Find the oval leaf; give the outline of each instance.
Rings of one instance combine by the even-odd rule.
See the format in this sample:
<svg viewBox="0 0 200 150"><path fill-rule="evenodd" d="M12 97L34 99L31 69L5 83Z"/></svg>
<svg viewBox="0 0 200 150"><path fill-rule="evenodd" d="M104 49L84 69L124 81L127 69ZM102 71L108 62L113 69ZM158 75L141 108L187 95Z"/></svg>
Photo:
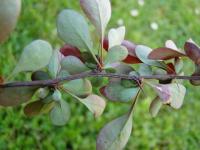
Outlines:
<svg viewBox="0 0 200 150"><path fill-rule="evenodd" d="M189 58L197 64L199 65L200 63L200 48L194 41L190 40L189 40L185 43L184 48L186 53Z"/></svg>
<svg viewBox="0 0 200 150"><path fill-rule="evenodd" d="M61 67L60 63L63 57L63 55L58 51L60 50L54 50L54 51L49 63L48 68L49 73L52 78L56 78L61 68Z"/></svg>
<svg viewBox="0 0 200 150"><path fill-rule="evenodd" d="M60 50L60 51L65 57L68 56L74 56L80 59L81 61L82 57L81 59L81 54L79 49L73 46L68 45L64 45Z"/></svg>
<svg viewBox="0 0 200 150"><path fill-rule="evenodd" d="M115 46L117 46L121 45L125 37L125 27L123 26L121 27L120 27L116 29L114 29L114 28L110 30L108 34L109 44L109 49Z"/></svg>
<svg viewBox="0 0 200 150"><path fill-rule="evenodd" d="M65 125L68 121L70 117L70 108L67 102L63 100L59 101L61 102L56 103L56 104L52 109L50 113L50 118L53 124L57 126L61 126Z"/></svg>
<svg viewBox="0 0 200 150"><path fill-rule="evenodd" d="M4 87L2 86L4 85L0 86L0 105L5 106L16 106L21 104L30 100L35 92L38 88L39 87L24 87L26 86L22 87Z"/></svg>
<svg viewBox="0 0 200 150"><path fill-rule="evenodd" d="M40 100L36 101L30 103L25 106L24 111L25 115L29 117L36 116L34 115L39 115L41 111L41 110L45 104L46 103L44 103Z"/></svg>
<svg viewBox="0 0 200 150"><path fill-rule="evenodd" d="M122 150L126 145L131 134L132 130L132 114L126 114L112 121L105 126L100 132L97 138L97 142L96 149L99 150Z"/></svg>
<svg viewBox="0 0 200 150"><path fill-rule="evenodd" d="M109 50L107 54L106 58L104 62L106 68L115 63L117 63L123 60L127 57L128 53L128 50L123 46L115 46L110 49Z"/></svg>
<svg viewBox="0 0 200 150"><path fill-rule="evenodd" d="M80 99L78 100L82 103L94 114L95 118L97 118L101 116L105 108L106 104L105 100L97 95L91 94L93 95L90 95L87 97L83 99L78 98Z"/></svg>
<svg viewBox="0 0 200 150"><path fill-rule="evenodd" d="M88 26L86 21L82 15L81 15L77 12L73 10L67 9L68 10L64 10L58 15L57 26L58 34L63 41L67 44L74 46L78 48L82 51L87 50L91 50L92 48L92 41L89 32Z"/></svg>
<svg viewBox="0 0 200 150"><path fill-rule="evenodd" d="M159 97L157 96L151 103L149 109L149 111L152 116L152 117L156 117L163 104Z"/></svg>
<svg viewBox="0 0 200 150"><path fill-rule="evenodd" d="M53 50L52 49L51 45L47 42L42 40L37 40L35 41L34 41L24 48L23 52L17 65L13 73L14 74L18 73L22 71L34 71L38 70L47 66L49 62L52 55Z"/></svg>
<svg viewBox="0 0 200 150"><path fill-rule="evenodd" d="M72 56L69 56L65 57L63 60L62 58L61 65L62 70L64 70L68 71L71 75L76 74L78 74L89 70L81 60L76 57Z"/></svg>
<svg viewBox="0 0 200 150"><path fill-rule="evenodd" d="M108 97L108 100L116 102L129 102L129 101L134 99L137 94L137 93L139 89L138 87L126 88L122 85L121 84L120 82L110 82L107 86L100 90L103 92L101 92L107 99Z"/></svg>
<svg viewBox="0 0 200 150"><path fill-rule="evenodd" d="M122 61L129 64L136 64L141 63L140 59L137 58L135 51L136 45L133 43L127 40L124 40L121 45L127 48L129 54L125 60ZM106 51L108 51L109 47L109 45L108 38L104 38L103 46Z"/></svg>
<svg viewBox="0 0 200 150"><path fill-rule="evenodd" d="M104 33L107 25L111 17L111 5L109 0L80 0L80 3L83 10L89 19L93 24L95 26L100 38L103 39Z"/></svg>
<svg viewBox="0 0 200 150"><path fill-rule="evenodd" d="M137 46L135 51L138 58L144 63L151 66L155 66L157 67L164 68L165 70L166 66L163 62L159 61L152 60L148 58L148 56L152 51L152 49L146 46L140 45Z"/></svg>
<svg viewBox="0 0 200 150"><path fill-rule="evenodd" d="M149 55L148 58L156 60L166 60L174 58L179 57L185 56L185 53L177 48L176 44L171 40L167 40L165 44L165 47L158 48L153 50Z"/></svg>
<svg viewBox="0 0 200 150"><path fill-rule="evenodd" d="M73 80L68 82L64 84L63 83L63 88L68 91L77 96L84 97L85 97L92 93L92 86L90 81L86 79L76 79L78 80Z"/></svg>
<svg viewBox="0 0 200 150"><path fill-rule="evenodd" d="M177 83L177 84L175 83L171 83L173 84L164 84L166 85L162 84L154 85L153 86L155 90L158 94L160 98L164 104L170 104L170 106L176 109L178 109L182 106L183 102L186 92L186 88L182 85Z"/></svg>
<svg viewBox="0 0 200 150"><path fill-rule="evenodd" d="M1 0L0 3L0 43L3 42L14 28L16 25L18 17L20 13L21 7L21 0Z"/></svg>

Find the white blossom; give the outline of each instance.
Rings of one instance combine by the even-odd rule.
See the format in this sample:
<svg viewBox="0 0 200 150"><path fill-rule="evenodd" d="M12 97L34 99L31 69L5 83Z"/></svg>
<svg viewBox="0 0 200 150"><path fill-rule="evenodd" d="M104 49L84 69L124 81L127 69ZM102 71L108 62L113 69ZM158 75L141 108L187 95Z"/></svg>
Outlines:
<svg viewBox="0 0 200 150"><path fill-rule="evenodd" d="M195 9L195 14L198 15L200 15L200 9L198 8Z"/></svg>
<svg viewBox="0 0 200 150"><path fill-rule="evenodd" d="M156 22L152 22L150 25L151 29L154 30L158 30L159 27L157 23Z"/></svg>
<svg viewBox="0 0 200 150"><path fill-rule="evenodd" d="M143 6L145 4L144 0L138 0L138 4L141 6Z"/></svg>
<svg viewBox="0 0 200 150"><path fill-rule="evenodd" d="M118 19L117 24L119 25L117 26L121 26L125 24L124 23L123 19Z"/></svg>
<svg viewBox="0 0 200 150"><path fill-rule="evenodd" d="M139 11L136 9L132 9L130 12L131 16L135 17L139 15Z"/></svg>

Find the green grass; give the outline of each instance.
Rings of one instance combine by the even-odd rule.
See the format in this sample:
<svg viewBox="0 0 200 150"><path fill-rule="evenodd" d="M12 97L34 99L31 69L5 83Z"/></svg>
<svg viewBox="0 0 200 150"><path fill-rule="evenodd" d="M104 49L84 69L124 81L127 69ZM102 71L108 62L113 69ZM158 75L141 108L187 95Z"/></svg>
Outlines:
<svg viewBox="0 0 200 150"><path fill-rule="evenodd" d="M47 116L41 116L32 118L28 118L23 114L22 107L12 108L0 108L0 149L59 149L88 150L95 149L95 140L98 132L106 122L124 113L128 110L128 106L119 104L111 104L109 103L103 116L99 119L95 120L87 109L80 104L75 102L69 98L66 99L71 103L72 115L69 123L64 127L56 127L52 126ZM200 21L199 16L195 14L195 8L200 8L199 0L166 0L147 1L142 8L138 5L136 0L112 0L113 10L113 15L109 27L117 27L117 19L122 18L127 29L127 33L126 38L138 43L147 45L153 48L162 46L166 39L171 39L176 41L179 47L183 48L184 41L191 37L199 43L200 29ZM141 96L134 115L134 127L133 132L126 149L129 150L137 149L146 150L152 149L157 150L163 149L182 150L198 150L200 146L200 131L199 127L200 121L199 113L200 107L200 95L199 88L190 86L188 82L184 82L188 89L183 108L175 111L165 106L156 118L152 119L148 112L148 107L151 99L148 94L152 95L151 91L147 90L146 94ZM55 48L59 48L63 43L58 39L56 31L56 15L64 8L73 8L80 11L80 7L77 0L51 0L47 1L29 0L23 0L23 8L17 28L7 42L0 46L0 74L5 76L9 75L17 61L24 46L36 38L45 39L51 42ZM184 62L186 74L191 74L192 69L190 61ZM134 8L139 9L139 17L133 17L130 14L130 10ZM153 31L150 27L150 23L156 21L159 25L159 30ZM24 79L24 75L20 75L17 79Z"/></svg>

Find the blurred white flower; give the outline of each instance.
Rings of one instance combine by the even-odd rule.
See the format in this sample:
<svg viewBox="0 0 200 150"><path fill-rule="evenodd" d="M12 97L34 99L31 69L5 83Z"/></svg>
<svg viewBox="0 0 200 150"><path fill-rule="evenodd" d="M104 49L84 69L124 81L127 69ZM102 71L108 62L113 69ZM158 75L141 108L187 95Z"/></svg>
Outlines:
<svg viewBox="0 0 200 150"><path fill-rule="evenodd" d="M138 4L141 6L143 6L145 4L144 0L138 0Z"/></svg>
<svg viewBox="0 0 200 150"><path fill-rule="evenodd" d="M198 15L200 15L200 9L198 8L195 9L195 14Z"/></svg>
<svg viewBox="0 0 200 150"><path fill-rule="evenodd" d="M124 23L123 19L121 19L120 17L120 20L119 18L117 22L118 26L120 26L124 25Z"/></svg>
<svg viewBox="0 0 200 150"><path fill-rule="evenodd" d="M151 29L154 30L158 30L159 27L157 23L156 22L152 22L150 25Z"/></svg>
<svg viewBox="0 0 200 150"><path fill-rule="evenodd" d="M135 17L139 15L139 11L136 9L132 9L130 12L131 16Z"/></svg>

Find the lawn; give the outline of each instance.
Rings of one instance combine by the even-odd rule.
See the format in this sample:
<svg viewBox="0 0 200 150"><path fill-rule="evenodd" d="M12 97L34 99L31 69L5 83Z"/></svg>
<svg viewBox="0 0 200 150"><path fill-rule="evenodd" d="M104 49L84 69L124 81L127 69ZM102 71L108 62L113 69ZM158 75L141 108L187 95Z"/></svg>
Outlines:
<svg viewBox="0 0 200 150"><path fill-rule="evenodd" d="M95 142L98 132L103 126L107 122L127 111L128 105L114 104L109 103L102 117L95 120L90 112L82 105L73 101L71 98L65 97L70 102L72 113L69 123L63 127L56 127L50 124L48 116L40 116L32 118L27 118L23 113L22 107L10 108L0 108L0 150L9 149L15 150L16 149L57 149L80 150L91 150L95 149ZM127 29L126 38L136 43L148 45L153 48L163 46L165 40L170 39L174 40L180 48L183 48L184 42L191 37L195 41L200 44L200 5L199 0L181 0L177 1L173 0L146 0L143 6L139 5L137 0L112 0L113 14L109 27L116 27L123 22ZM140 100L136 108L134 116L134 127L132 135L126 148L128 150L138 149L145 150L153 149L154 150L198 150L200 146L200 117L198 117L200 110L200 93L198 87L192 87L188 82L184 82L187 88L187 93L183 107L179 110L174 110L165 106L156 118L152 118L148 112L148 107L152 98L153 93L147 88L147 92L140 96ZM10 37L8 41L0 46L0 74L5 76L9 75L17 61L22 51L23 47L35 39L44 39L52 43L55 49L64 44L58 38L56 28L56 16L63 8L72 8L81 11L78 0L23 0L21 16L16 29ZM185 61L184 66L186 74L191 74L193 69L190 61ZM29 77L22 74L16 79L29 79Z"/></svg>

